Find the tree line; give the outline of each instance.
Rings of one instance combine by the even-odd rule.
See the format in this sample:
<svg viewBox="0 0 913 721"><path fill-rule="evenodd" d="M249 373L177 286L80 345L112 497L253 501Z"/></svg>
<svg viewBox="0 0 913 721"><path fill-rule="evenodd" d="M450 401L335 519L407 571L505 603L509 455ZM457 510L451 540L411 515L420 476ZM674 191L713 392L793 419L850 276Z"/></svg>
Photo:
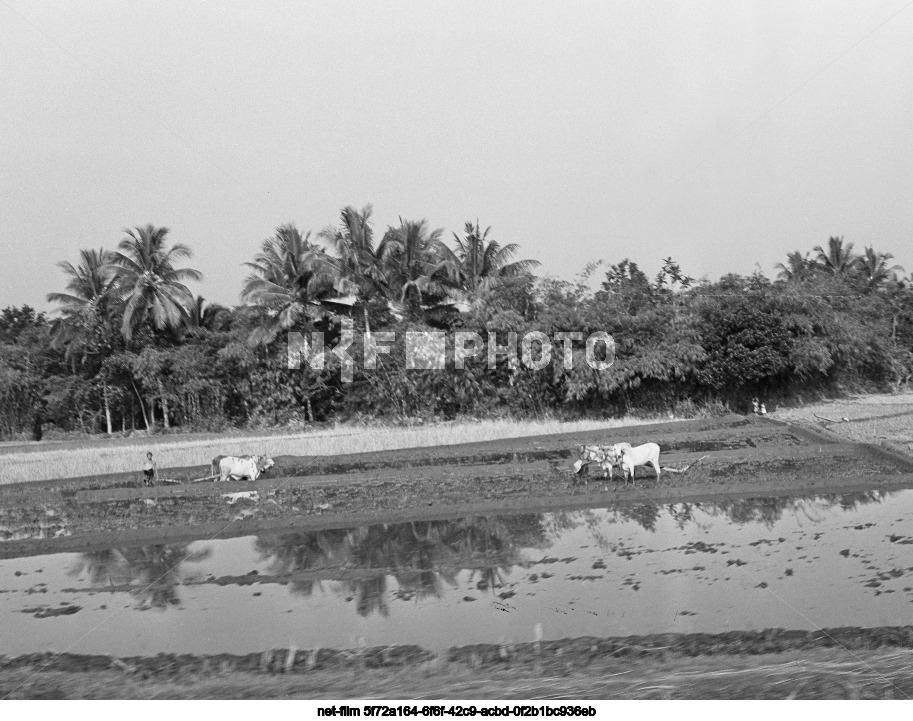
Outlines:
<svg viewBox="0 0 913 721"><path fill-rule="evenodd" d="M61 261L61 290L47 295L55 310L50 317L27 306L7 308L0 315L0 436L40 438L46 429L110 433L164 429L203 430L310 423L340 419L419 419L501 415L550 416L662 412L690 415L704 408L743 407L744 399L757 395L775 401L858 388L896 389L909 381L913 367L913 290L890 255L867 247L860 253L838 236L806 253L790 252L774 280L760 273L694 280L670 257L652 279L631 260L591 262L574 282L538 276L538 262L521 259L518 244L501 244L475 221L448 239L425 221L402 220L375 237L371 206L343 208L338 224L314 234L283 224L252 255L237 307L210 304L188 287L202 279L189 246L170 242L167 228L150 225L128 229L116 249L83 249L76 262ZM286 332L322 332L329 347L350 320L363 337L377 331L454 330L478 331L490 343L504 343L508 332L610 332L616 340L616 362L601 372L581 362L568 369L558 362L541 371L515 366L505 356L490 368L484 351L457 370L450 359L445 371L407 370L402 342L377 359L376 369L356 368L354 383L342 383L331 354L323 368L288 369Z"/></svg>

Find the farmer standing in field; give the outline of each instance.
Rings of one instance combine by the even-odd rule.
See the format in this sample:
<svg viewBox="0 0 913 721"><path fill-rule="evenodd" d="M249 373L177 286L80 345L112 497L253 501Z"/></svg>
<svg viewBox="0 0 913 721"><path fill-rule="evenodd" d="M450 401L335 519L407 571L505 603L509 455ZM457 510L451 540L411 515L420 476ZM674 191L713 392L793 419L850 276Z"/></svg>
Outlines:
<svg viewBox="0 0 913 721"><path fill-rule="evenodd" d="M154 482L157 478L157 466L153 458L152 452L147 452L146 460L143 465L144 485L150 486L154 485Z"/></svg>

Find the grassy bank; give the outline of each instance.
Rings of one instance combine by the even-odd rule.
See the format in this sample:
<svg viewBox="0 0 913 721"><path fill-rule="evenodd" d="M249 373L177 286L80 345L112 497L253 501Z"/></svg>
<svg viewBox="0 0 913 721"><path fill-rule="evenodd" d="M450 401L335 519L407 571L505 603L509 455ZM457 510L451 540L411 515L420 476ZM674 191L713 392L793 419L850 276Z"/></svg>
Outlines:
<svg viewBox="0 0 913 721"><path fill-rule="evenodd" d="M618 427L640 423L644 420L632 417L613 420L556 421L497 420L402 427L341 425L335 428L304 433L214 437L176 437L171 440L134 438L102 444L95 442L86 447L79 442L57 443L45 450L37 446L0 451L0 484L79 477L94 474L115 473L140 469L147 450L152 450L160 468L206 465L217 454L257 454L309 456L330 456L338 454L448 445Z"/></svg>

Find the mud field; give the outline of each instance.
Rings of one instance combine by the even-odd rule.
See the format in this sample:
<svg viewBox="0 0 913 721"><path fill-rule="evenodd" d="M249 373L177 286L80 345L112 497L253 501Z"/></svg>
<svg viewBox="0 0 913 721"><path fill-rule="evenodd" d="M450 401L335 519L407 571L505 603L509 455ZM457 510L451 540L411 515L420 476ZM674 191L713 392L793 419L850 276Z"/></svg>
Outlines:
<svg viewBox="0 0 913 721"><path fill-rule="evenodd" d="M144 489L139 472L0 486L0 558L66 550L91 550L96 544L106 544L112 532L128 543L199 538L208 534L225 538L288 526L310 531L389 521L444 518L514 511L537 511L647 502L665 503L751 496L844 492L913 487L913 460L870 444L844 443L815 431L732 415L722 419L635 426L610 431L523 438L438 448L423 448L321 458L277 456L275 468L256 482L189 482L210 473L209 458L196 467L159 470L162 477L182 481ZM570 468L576 457L575 445L586 443L611 443L620 440L660 443L663 467L681 468L698 461L686 474L666 474L658 484L649 469L639 469L637 488L601 481L600 477L574 478ZM255 491L254 498L227 498L228 494Z"/></svg>
<svg viewBox="0 0 913 721"><path fill-rule="evenodd" d="M274 693L319 696L320 678L336 669L368 669L359 696L418 695L405 679L432 678L449 698L463 695L446 680L460 676L467 694L496 670L514 679L561 675L577 678L569 697L641 696L584 678L594 664L605 672L633 657L649 677L674 676L693 656L729 658L846 655L845 662L886 647L907 658L913 639L913 461L876 445L849 443L819 431L734 415L719 419L636 426L605 431L324 458L280 457L268 476L253 482L190 482L209 473L208 458L195 468L163 469L159 474L182 482L144 489L137 473L0 486L0 609L9 621L0 637L0 696L87 695L74 677L93 678L90 695L108 696L127 677L140 685L131 695L233 695L231 674L281 676ZM651 470L639 469L636 487L570 474L577 443L659 442L664 472L658 484ZM712 689L712 673L699 688L673 695L784 697L790 693ZM815 681L801 687L824 697L847 695L842 681ZM872 681L875 696L907 693L884 672ZM167 685L195 678L197 693ZM534 684L515 698L535 698Z"/></svg>

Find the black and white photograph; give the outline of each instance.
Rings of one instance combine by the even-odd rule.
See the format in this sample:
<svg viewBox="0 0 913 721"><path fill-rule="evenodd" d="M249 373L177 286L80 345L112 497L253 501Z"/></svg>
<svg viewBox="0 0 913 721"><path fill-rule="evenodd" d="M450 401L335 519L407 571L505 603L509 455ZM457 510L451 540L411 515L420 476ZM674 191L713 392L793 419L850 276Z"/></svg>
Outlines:
<svg viewBox="0 0 913 721"><path fill-rule="evenodd" d="M913 0L566 0L326 0L0 0L0 697L13 714L31 713L37 700L297 700L287 712L304 717L609 717L639 700L909 700L913 687Z"/></svg>

